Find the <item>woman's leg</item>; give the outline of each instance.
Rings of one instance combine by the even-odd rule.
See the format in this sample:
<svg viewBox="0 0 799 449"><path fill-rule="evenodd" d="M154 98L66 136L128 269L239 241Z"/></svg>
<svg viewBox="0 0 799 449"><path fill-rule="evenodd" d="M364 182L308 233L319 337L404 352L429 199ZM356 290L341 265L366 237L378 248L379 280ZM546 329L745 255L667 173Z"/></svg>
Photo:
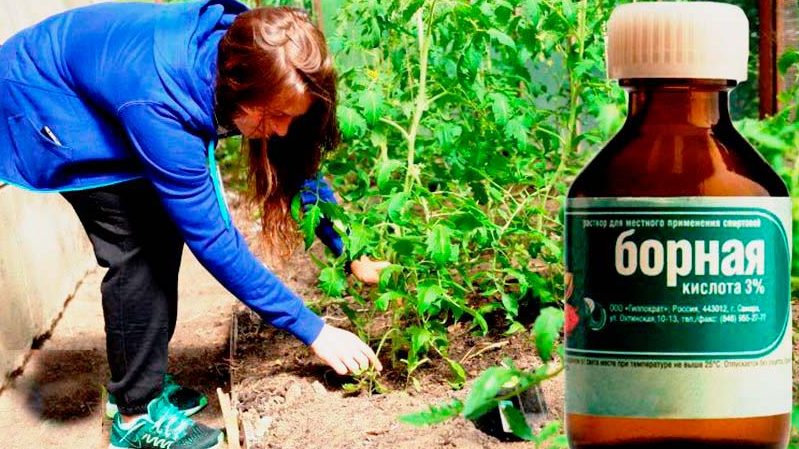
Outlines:
<svg viewBox="0 0 799 449"><path fill-rule="evenodd" d="M161 392L163 379L167 366L167 346L175 327L177 308L177 280L183 245L183 239L163 208L152 186L147 181L138 180L100 188L62 193L75 210L91 241L99 266L109 268L100 286L105 320L106 343L111 375L108 391L115 396L120 413L128 416L146 413L147 404Z"/></svg>

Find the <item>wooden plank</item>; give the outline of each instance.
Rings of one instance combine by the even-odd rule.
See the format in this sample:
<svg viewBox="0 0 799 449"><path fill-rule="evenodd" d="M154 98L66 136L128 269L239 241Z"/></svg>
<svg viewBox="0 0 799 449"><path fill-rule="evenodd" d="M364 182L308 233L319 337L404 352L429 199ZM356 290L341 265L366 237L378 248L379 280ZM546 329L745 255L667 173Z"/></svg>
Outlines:
<svg viewBox="0 0 799 449"><path fill-rule="evenodd" d="M217 393L225 424L228 447L230 449L241 449L240 440L238 414L232 406L230 396L223 392L221 388L217 388Z"/></svg>

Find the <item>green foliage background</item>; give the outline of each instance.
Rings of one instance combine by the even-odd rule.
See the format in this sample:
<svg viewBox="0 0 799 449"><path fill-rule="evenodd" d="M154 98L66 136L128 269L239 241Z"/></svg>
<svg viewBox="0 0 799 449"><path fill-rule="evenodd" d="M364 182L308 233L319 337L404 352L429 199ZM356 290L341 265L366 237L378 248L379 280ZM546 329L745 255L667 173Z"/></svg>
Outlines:
<svg viewBox="0 0 799 449"><path fill-rule="evenodd" d="M338 115L345 144L324 165L324 171L346 203L345 210L321 204L302 216L307 230L324 213L349 230L344 242L350 259L365 254L392 262L375 289L365 289L343 273L343 260L323 259L319 287L331 298L318 306L335 304L343 309L364 339L374 340L417 389L414 371L437 357L446 360L452 371L451 386L461 388L466 380L465 369L449 355L449 325L460 321L481 335L526 333L544 360L554 360L532 374L516 369L510 361L483 374L465 404L453 403L408 419L416 423L431 423L462 414L473 418L495 406L502 385L525 389L559 372L558 337L563 320L560 302L563 271L561 263L562 199L571 180L592 155L619 129L626 112L625 93L605 76L604 35L607 17L620 0L323 0L325 29L340 77ZM751 32L749 79L733 92L731 106L736 125L781 175L796 197L799 192L799 126L795 120L799 96L795 86L782 94L784 109L774 117L758 120L757 75L757 0L733 0L749 15ZM237 140L232 140L219 148L219 157L233 175L231 180L241 184L242 162ZM556 425L535 436L517 418L516 429L531 440L563 442ZM799 287L799 208L794 207L794 284ZM779 62L784 75L798 63L799 54L790 50ZM355 388L381 389L374 373L367 374ZM310 0L260 2L312 8ZM380 318L386 325L378 330L370 325ZM541 309L540 317L533 323L530 318Z"/></svg>

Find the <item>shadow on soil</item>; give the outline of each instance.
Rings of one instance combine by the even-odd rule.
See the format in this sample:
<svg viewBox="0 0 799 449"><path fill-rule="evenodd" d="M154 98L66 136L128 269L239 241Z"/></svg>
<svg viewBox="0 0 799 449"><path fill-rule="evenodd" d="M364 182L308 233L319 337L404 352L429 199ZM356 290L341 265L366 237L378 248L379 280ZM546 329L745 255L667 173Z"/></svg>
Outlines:
<svg viewBox="0 0 799 449"><path fill-rule="evenodd" d="M86 350L63 350L42 349L36 350L23 374L15 379L10 386L25 395L28 412L44 421L68 423L93 418L102 406L103 390L109 376L105 350L96 349ZM200 390L209 397L209 409L219 409L216 388L229 389L229 371L228 348L196 346L170 350L169 372L174 374L178 383Z"/></svg>

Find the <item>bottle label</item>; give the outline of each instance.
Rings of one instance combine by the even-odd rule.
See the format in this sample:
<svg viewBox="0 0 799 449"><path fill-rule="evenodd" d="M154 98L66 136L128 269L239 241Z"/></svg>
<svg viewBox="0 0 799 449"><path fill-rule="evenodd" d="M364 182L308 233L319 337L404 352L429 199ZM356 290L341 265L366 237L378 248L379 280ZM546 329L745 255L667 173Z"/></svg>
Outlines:
<svg viewBox="0 0 799 449"><path fill-rule="evenodd" d="M603 416L692 419L748 417L789 413L791 409L791 312L790 308L791 202L788 198L754 197L680 197L672 198L569 198L566 211L566 412Z"/></svg>

